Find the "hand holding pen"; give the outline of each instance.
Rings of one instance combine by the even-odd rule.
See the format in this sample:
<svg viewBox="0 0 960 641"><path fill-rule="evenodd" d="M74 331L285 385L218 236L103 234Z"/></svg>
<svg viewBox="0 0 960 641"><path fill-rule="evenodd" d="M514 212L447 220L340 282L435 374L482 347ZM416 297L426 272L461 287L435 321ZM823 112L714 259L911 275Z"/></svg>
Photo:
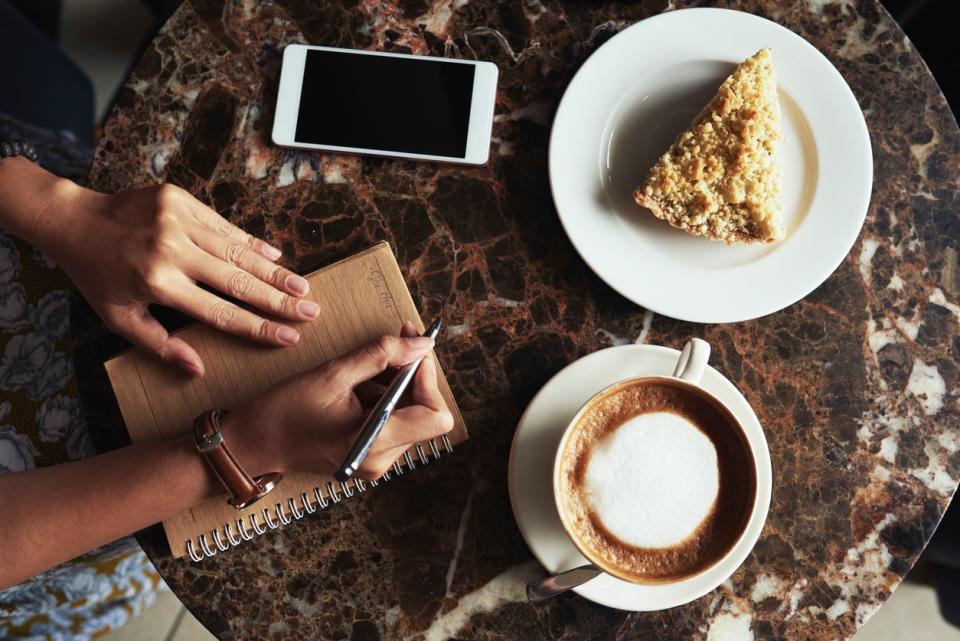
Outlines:
<svg viewBox="0 0 960 641"><path fill-rule="evenodd" d="M266 392L238 407L223 419L224 432L231 435L231 448L239 461L250 466L249 472L255 475L267 472L302 472L334 474L355 439L372 403L364 403L365 393L384 389L377 383L392 375L402 366L427 356L414 376L406 395L392 412L389 423L372 445L354 477L366 480L378 479L413 444L447 434L453 428L453 418L438 385L439 373L430 354L434 341L420 335L413 324L405 323L399 334L383 336L309 371L282 381Z"/></svg>
<svg viewBox="0 0 960 641"><path fill-rule="evenodd" d="M417 374L423 361L429 354L424 354L400 368L364 422L355 440L335 474L337 480L344 482L352 477L361 467L371 447L379 436L408 386ZM436 339L442 323L441 318L437 318L423 334L432 341ZM435 369L431 364L431 369L435 378Z"/></svg>

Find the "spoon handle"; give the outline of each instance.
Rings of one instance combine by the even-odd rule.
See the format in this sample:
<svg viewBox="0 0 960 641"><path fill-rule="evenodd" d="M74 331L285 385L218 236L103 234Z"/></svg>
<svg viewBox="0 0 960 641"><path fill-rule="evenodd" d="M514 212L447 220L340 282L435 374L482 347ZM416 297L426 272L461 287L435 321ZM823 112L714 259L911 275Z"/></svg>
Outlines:
<svg viewBox="0 0 960 641"><path fill-rule="evenodd" d="M526 590L528 601L537 602L545 600L574 588L592 579L602 572L599 568L592 564L587 564L545 578L528 584Z"/></svg>

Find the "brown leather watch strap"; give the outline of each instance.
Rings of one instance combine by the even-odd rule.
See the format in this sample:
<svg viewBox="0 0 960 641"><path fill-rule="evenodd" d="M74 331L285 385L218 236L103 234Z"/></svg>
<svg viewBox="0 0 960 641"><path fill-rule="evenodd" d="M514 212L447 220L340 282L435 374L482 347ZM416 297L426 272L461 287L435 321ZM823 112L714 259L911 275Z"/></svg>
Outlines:
<svg viewBox="0 0 960 641"><path fill-rule="evenodd" d="M274 489L283 476L279 473L270 473L254 478L245 472L230 451L225 443L220 420L224 413L219 410L212 410L201 415L194 421L194 436L196 448L232 497L228 502L239 510L248 507Z"/></svg>

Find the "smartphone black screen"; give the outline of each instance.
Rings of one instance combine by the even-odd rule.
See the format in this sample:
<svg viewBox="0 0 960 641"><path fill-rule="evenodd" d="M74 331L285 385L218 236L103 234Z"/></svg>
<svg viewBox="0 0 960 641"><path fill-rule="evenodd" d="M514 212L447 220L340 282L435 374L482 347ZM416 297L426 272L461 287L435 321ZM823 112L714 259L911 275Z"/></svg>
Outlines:
<svg viewBox="0 0 960 641"><path fill-rule="evenodd" d="M298 142L461 158L465 156L475 69L474 65L316 50L307 50L295 137Z"/></svg>

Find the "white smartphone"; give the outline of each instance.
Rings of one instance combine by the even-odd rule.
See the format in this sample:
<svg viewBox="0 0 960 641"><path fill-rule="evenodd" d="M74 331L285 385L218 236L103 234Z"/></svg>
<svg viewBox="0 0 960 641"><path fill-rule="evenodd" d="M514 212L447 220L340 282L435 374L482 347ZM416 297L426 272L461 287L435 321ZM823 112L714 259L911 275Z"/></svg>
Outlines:
<svg viewBox="0 0 960 641"><path fill-rule="evenodd" d="M494 63L302 45L290 45L285 48L272 135L273 143L283 146L349 153L482 165L488 160L498 69Z"/></svg>

